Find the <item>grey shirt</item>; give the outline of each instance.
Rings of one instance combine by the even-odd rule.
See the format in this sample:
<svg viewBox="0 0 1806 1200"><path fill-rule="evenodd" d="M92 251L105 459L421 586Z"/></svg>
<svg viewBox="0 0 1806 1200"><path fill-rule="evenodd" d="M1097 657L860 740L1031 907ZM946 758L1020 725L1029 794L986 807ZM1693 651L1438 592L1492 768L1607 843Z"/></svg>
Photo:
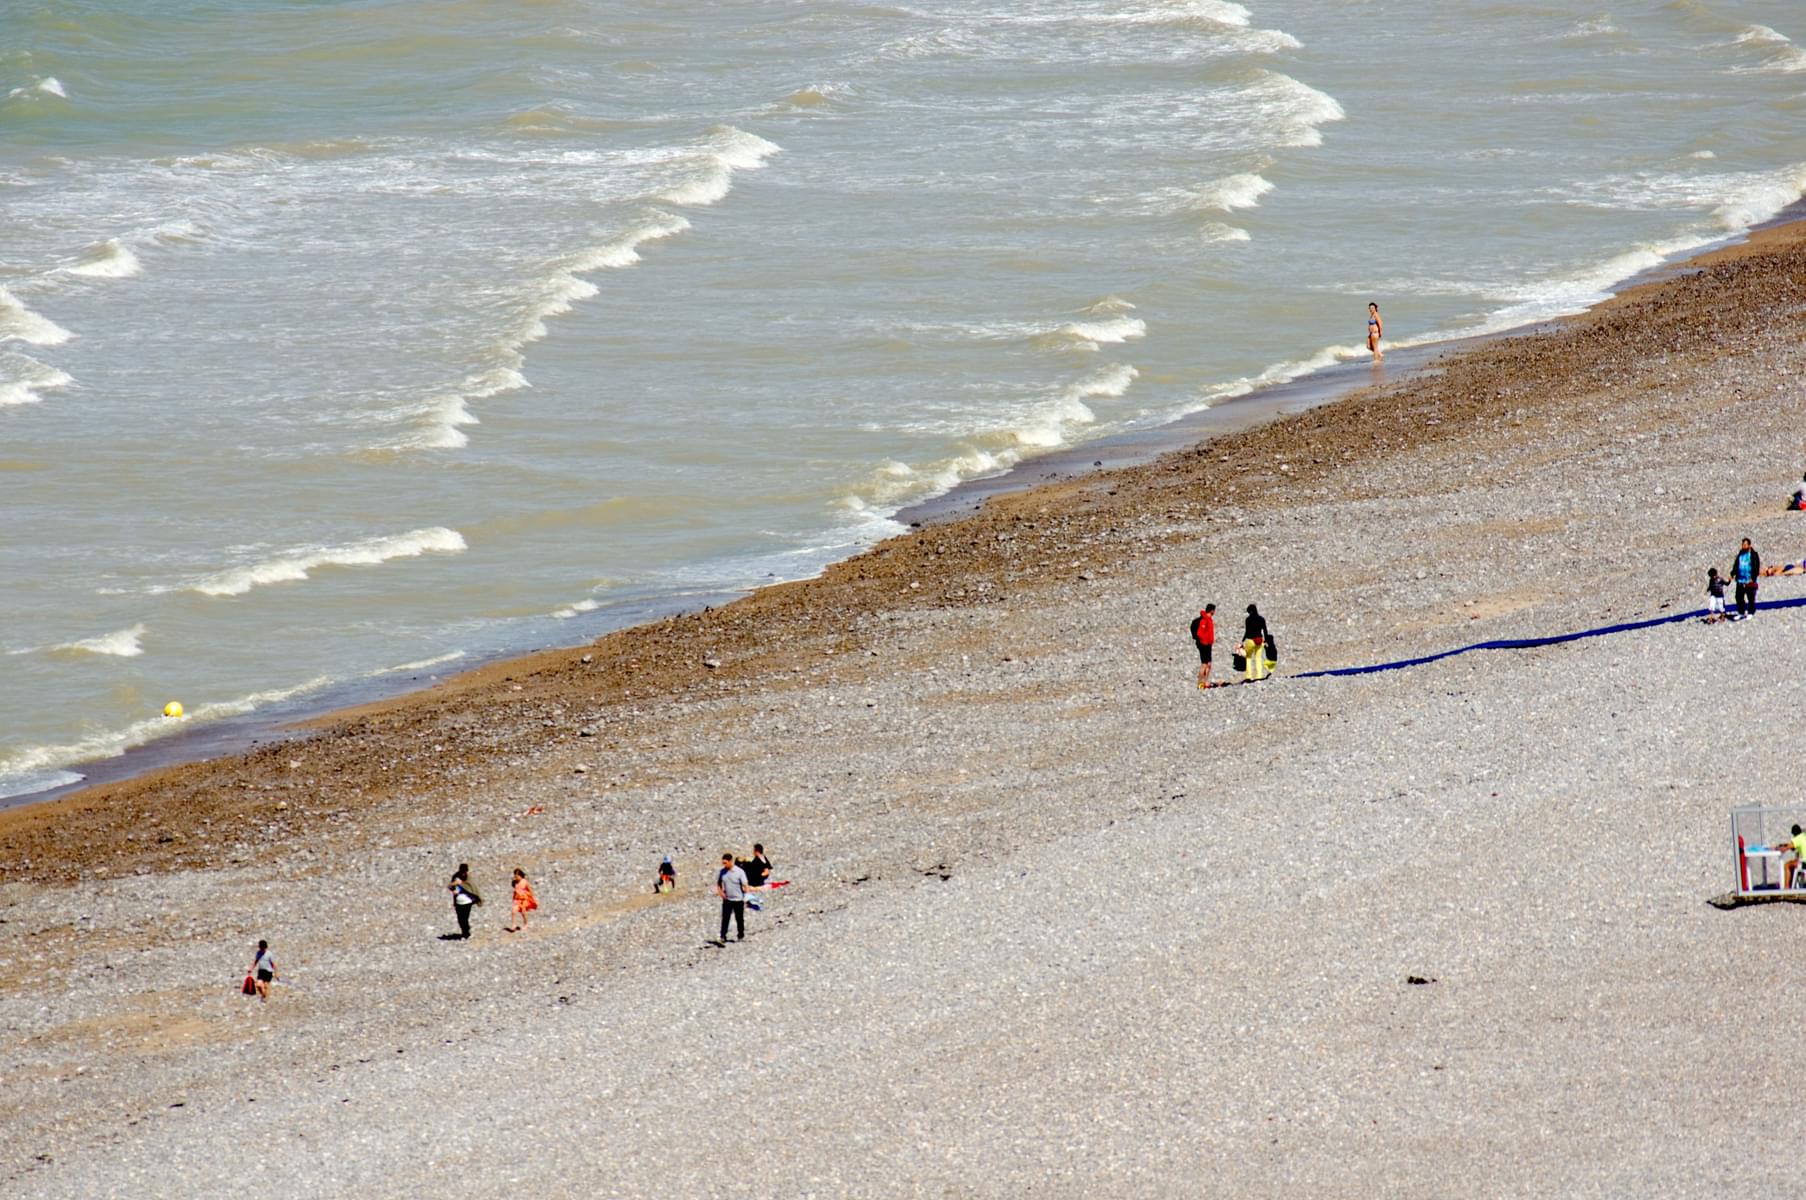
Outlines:
<svg viewBox="0 0 1806 1200"><path fill-rule="evenodd" d="M718 880L724 899L730 901L744 901L749 880L743 870L737 866L722 871Z"/></svg>

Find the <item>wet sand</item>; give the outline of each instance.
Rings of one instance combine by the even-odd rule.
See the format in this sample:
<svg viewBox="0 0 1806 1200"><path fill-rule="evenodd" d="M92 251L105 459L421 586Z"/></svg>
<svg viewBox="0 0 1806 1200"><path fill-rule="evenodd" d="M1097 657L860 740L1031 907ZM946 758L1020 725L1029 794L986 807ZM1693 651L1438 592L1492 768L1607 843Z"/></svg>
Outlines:
<svg viewBox="0 0 1806 1200"><path fill-rule="evenodd" d="M407 1156L407 1135L444 1145L466 1195L503 1194L515 1179L566 1195L572 1171L603 1172L615 1194L716 1193L711 1056L753 1056L786 1098L723 1143L786 1172L721 1194L1160 1193L1203 1173L1234 1193L1424 1191L1464 1175L1484 1194L1689 1188L1757 1177L1733 1104L1786 1082L1711 1083L1759 1071L1781 1030L1752 1019L1788 967L1760 949L1786 933L1787 912L1700 915L1730 872L1718 836L1733 799L1791 798L1795 756L1775 723L1798 711L1795 618L1629 635L1616 650L1547 650L1358 681L1286 683L1285 674L1696 607L1704 572L1748 532L1774 561L1801 556L1806 522L1780 508L1801 470L1806 229L1769 230L1552 329L1451 353L1424 374L1132 466L993 497L974 515L934 521L801 584L466 674L428 691L331 715L310 736L0 814L0 976L8 1185L23 1194L210 1193L227 1186L221 1151L253 1139L294 1193L446 1185L452 1167ZM760 838L798 882L743 948L705 947L713 907L697 886L718 848ZM1279 682L1198 694L1183 629L1203 598L1219 602L1221 676L1241 603L1258 598L1285 641ZM444 876L470 860L499 926L507 867L526 864L548 906L529 935L441 945ZM305 985L249 1007L229 989L255 936L269 936ZM305 1140L349 1137L339 1103L384 1112L358 1161L307 1165ZM429 1082L468 1074L497 1104L470 1119L487 1140L464 1144ZM642 895L660 853L677 849L686 891L669 903ZM575 1142L510 1115L538 1105L587 1134ZM762 1010L750 1025L710 1007L725 991ZM1627 1130L1678 1130L1666 1146ZM1465 897L1448 879L1492 881Z"/></svg>

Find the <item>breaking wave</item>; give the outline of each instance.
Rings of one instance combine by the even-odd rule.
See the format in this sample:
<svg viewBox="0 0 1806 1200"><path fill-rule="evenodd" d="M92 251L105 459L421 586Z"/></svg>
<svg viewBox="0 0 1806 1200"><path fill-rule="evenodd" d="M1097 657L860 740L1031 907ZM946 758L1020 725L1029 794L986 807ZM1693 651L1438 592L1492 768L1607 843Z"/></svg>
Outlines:
<svg viewBox="0 0 1806 1200"><path fill-rule="evenodd" d="M126 278L140 274L141 264L136 255L118 238L106 240L89 251L78 264L64 269L67 274L93 278Z"/></svg>
<svg viewBox="0 0 1806 1200"><path fill-rule="evenodd" d="M366 539L340 546L298 549L261 562L219 572L182 584L155 587L152 592L192 591L206 596L238 596L264 585L303 580L319 567L376 565L396 558L413 557L428 553L459 553L467 548L464 538L453 529L433 527L396 535Z"/></svg>
<svg viewBox="0 0 1806 1200"><path fill-rule="evenodd" d="M23 404L38 403L43 399L41 392L61 388L73 382L72 377L65 372L16 353L0 353L0 369L12 377L0 382L0 407Z"/></svg>
<svg viewBox="0 0 1806 1200"><path fill-rule="evenodd" d="M70 340L73 335L47 318L30 309L7 289L0 285L0 342L16 340L39 346L59 345Z"/></svg>
<svg viewBox="0 0 1806 1200"><path fill-rule="evenodd" d="M659 197L667 203L699 207L716 204L730 192L735 172L762 168L767 158L782 151L781 147L764 139L731 126L723 125L711 130L703 146L676 158L678 179Z"/></svg>

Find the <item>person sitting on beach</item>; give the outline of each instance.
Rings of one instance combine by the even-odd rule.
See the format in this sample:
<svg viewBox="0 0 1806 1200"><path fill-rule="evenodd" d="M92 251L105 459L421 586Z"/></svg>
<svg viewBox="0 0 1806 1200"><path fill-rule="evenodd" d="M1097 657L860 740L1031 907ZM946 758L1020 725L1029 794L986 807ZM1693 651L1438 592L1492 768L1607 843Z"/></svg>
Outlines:
<svg viewBox="0 0 1806 1200"><path fill-rule="evenodd" d="M1799 824L1794 824L1791 831L1792 835L1790 841L1784 844L1784 848L1793 855L1790 859L1784 861L1784 889L1792 889L1794 879L1806 857L1806 833Z"/></svg>
<svg viewBox="0 0 1806 1200"><path fill-rule="evenodd" d="M1718 623L1725 618L1725 582L1715 566L1708 570L1706 585L1707 609L1706 623Z"/></svg>
<svg viewBox="0 0 1806 1200"><path fill-rule="evenodd" d="M676 883L676 872L671 857L667 853L658 868L653 889L656 895L675 891Z"/></svg>
<svg viewBox="0 0 1806 1200"><path fill-rule="evenodd" d="M1197 678L1197 685L1200 690L1208 689L1212 664L1212 657L1215 637L1214 614L1216 606L1212 603L1205 606L1191 625L1191 634L1200 656L1200 665Z"/></svg>
<svg viewBox="0 0 1806 1200"><path fill-rule="evenodd" d="M510 922L505 931L524 931L528 922L528 913L539 908L533 889L522 869L516 868L513 873L513 901Z"/></svg>
<svg viewBox="0 0 1806 1200"><path fill-rule="evenodd" d="M746 873L749 889L761 889L771 875L772 865L761 843L754 843L752 849L752 857L744 860L736 860L736 864Z"/></svg>
<svg viewBox="0 0 1806 1200"><path fill-rule="evenodd" d="M1269 674L1266 653L1267 623L1254 604L1248 604L1244 628L1243 646L1245 682L1263 681Z"/></svg>
<svg viewBox="0 0 1806 1200"><path fill-rule="evenodd" d="M1787 507L1788 511L1797 511L1806 510L1806 489L1797 489L1791 496Z"/></svg>

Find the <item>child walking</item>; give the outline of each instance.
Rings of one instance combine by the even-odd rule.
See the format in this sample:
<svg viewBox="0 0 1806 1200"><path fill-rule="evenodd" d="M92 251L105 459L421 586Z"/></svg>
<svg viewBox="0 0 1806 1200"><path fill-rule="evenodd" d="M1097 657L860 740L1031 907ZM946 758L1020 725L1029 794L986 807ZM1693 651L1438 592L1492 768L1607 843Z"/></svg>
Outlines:
<svg viewBox="0 0 1806 1200"><path fill-rule="evenodd" d="M513 873L513 896L512 911L509 925L505 927L505 931L525 930L528 920L527 914L539 907L531 885L528 881L524 871L516 867Z"/></svg>
<svg viewBox="0 0 1806 1200"><path fill-rule="evenodd" d="M1708 571L1706 584L1707 604L1707 614L1704 623L1717 623L1725 619L1725 580L1720 576L1716 567L1710 567Z"/></svg>

